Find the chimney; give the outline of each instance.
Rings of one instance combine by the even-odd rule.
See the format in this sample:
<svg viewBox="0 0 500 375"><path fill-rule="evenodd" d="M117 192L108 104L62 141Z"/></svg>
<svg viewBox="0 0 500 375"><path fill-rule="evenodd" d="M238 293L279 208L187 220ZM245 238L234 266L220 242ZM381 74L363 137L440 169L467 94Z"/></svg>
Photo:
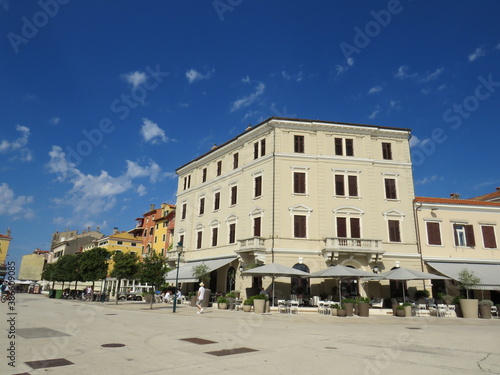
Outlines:
<svg viewBox="0 0 500 375"><path fill-rule="evenodd" d="M246 131L250 130L251 128L252 130L252 126L250 123L245 130Z"/></svg>
<svg viewBox="0 0 500 375"><path fill-rule="evenodd" d="M155 210L155 204L150 204L150 211Z"/></svg>
<svg viewBox="0 0 500 375"><path fill-rule="evenodd" d="M500 191L500 187L496 187L496 191Z"/></svg>
<svg viewBox="0 0 500 375"><path fill-rule="evenodd" d="M113 234L117 234L118 232L118 227L114 227L113 230Z"/></svg>
<svg viewBox="0 0 500 375"><path fill-rule="evenodd" d="M457 193L452 193L451 195L450 193L450 198L453 199L459 199L460 197L461 196Z"/></svg>
<svg viewBox="0 0 500 375"><path fill-rule="evenodd" d="M214 144L211 149L212 150L214 150L218 147L216 146L218 145Z"/></svg>

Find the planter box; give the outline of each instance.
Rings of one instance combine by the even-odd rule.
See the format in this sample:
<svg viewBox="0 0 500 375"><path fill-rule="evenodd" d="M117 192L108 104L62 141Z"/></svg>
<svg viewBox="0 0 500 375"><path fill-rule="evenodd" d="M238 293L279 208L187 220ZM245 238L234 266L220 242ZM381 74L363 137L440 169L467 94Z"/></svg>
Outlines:
<svg viewBox="0 0 500 375"><path fill-rule="evenodd" d="M228 308L228 304L226 303L218 303L218 307L219 309L223 309L224 310Z"/></svg>
<svg viewBox="0 0 500 375"><path fill-rule="evenodd" d="M338 309L337 312L337 316L341 317L345 317L346 315L346 310L344 309Z"/></svg>
<svg viewBox="0 0 500 375"><path fill-rule="evenodd" d="M478 299L460 299L460 304L462 312L464 318L478 318Z"/></svg>
<svg viewBox="0 0 500 375"><path fill-rule="evenodd" d="M252 305L242 305L242 310L245 312L250 312L252 307Z"/></svg>
<svg viewBox="0 0 500 375"><path fill-rule="evenodd" d="M196 307L197 298L196 296L192 296L190 297L191 307Z"/></svg>
<svg viewBox="0 0 500 375"><path fill-rule="evenodd" d="M370 306L369 303L368 303L362 302L364 303L358 303L358 315L361 317L368 317L369 315L369 310Z"/></svg>
<svg viewBox="0 0 500 375"><path fill-rule="evenodd" d="M399 317L405 317L405 310L399 310L401 309L397 310L396 311L396 315Z"/></svg>
<svg viewBox="0 0 500 375"><path fill-rule="evenodd" d="M352 303L346 303L345 306L346 316L353 316L354 312L354 304Z"/></svg>
<svg viewBox="0 0 500 375"><path fill-rule="evenodd" d="M479 305L479 313L481 318L486 319L490 319L492 318L491 313L491 307L488 305Z"/></svg>
<svg viewBox="0 0 500 375"><path fill-rule="evenodd" d="M412 317L412 306L405 306L405 310L404 308L405 313L405 317Z"/></svg>
<svg viewBox="0 0 500 375"><path fill-rule="evenodd" d="M262 299L254 299L253 303L254 305L254 312L260 314L264 313L265 311L265 306L266 300Z"/></svg>
<svg viewBox="0 0 500 375"><path fill-rule="evenodd" d="M338 309L334 308L331 308L331 315L333 316L337 316L338 314Z"/></svg>

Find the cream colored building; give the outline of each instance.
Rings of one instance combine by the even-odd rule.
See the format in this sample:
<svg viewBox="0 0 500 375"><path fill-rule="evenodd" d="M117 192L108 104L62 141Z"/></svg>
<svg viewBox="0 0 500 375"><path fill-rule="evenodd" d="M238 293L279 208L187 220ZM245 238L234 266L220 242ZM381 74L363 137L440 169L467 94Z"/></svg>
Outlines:
<svg viewBox="0 0 500 375"><path fill-rule="evenodd" d="M22 280L27 280L36 281L41 280L41 276L50 253L51 252L38 249L31 254L24 255L22 258L18 279Z"/></svg>
<svg viewBox="0 0 500 375"><path fill-rule="evenodd" d="M456 281L461 270L465 268L472 272L482 280L475 288L476 299L488 298L500 304L500 249L499 245L500 227L500 202L459 199L457 195L452 194L452 198L438 198L416 197L415 202L415 214L417 218L420 248L423 263L427 271L433 273L440 273L451 278L447 283L433 281L432 286L433 293L444 292L454 295L459 293ZM429 281L428 289L432 289Z"/></svg>
<svg viewBox="0 0 500 375"><path fill-rule="evenodd" d="M212 269L210 289L225 292L235 288L248 294L255 293L261 280L239 276L241 268L274 262L311 272L322 270L333 264L340 264L368 271L386 271L398 265L421 270L421 259L417 250L415 222L412 207L414 196L409 144L410 130L391 127L272 117L177 169L179 180L177 197L176 238L184 244L184 262L204 262ZM292 293L338 295L333 280L312 279L304 280L276 279L276 297L287 297ZM389 283L365 283L358 293L376 297L389 294ZM350 282L342 287L354 293L358 287ZM264 278L262 286L269 288L270 278ZM195 281L185 277L181 282Z"/></svg>
<svg viewBox="0 0 500 375"><path fill-rule="evenodd" d="M2 282L6 278L7 272L6 260L8 253L9 246L12 239L11 235L10 237L11 232L8 228L6 235L0 233L0 282Z"/></svg>

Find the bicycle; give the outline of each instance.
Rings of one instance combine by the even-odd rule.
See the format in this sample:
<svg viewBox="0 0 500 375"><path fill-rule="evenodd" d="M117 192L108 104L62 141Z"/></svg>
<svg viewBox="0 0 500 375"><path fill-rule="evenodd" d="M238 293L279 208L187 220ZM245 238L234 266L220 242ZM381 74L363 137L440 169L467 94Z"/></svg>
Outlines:
<svg viewBox="0 0 500 375"><path fill-rule="evenodd" d="M7 301L12 299L12 293L8 291L4 292L3 291L1 298L1 302L3 303L7 302Z"/></svg>

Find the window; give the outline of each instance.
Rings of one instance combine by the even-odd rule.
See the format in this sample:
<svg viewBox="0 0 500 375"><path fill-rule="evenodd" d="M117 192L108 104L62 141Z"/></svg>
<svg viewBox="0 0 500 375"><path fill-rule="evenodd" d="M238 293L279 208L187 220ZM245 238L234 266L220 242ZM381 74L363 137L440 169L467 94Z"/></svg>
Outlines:
<svg viewBox="0 0 500 375"><path fill-rule="evenodd" d="M260 237L261 235L261 217L255 217L253 221L253 233L254 237Z"/></svg>
<svg viewBox="0 0 500 375"><path fill-rule="evenodd" d="M264 156L266 151L266 141L267 140L263 139L260 141L261 149L260 156Z"/></svg>
<svg viewBox="0 0 500 375"><path fill-rule="evenodd" d="M342 175L335 175L335 194L339 196L344 196L345 194L344 180L344 176Z"/></svg>
<svg viewBox="0 0 500 375"><path fill-rule="evenodd" d="M181 218L182 220L186 219L187 208L187 204L185 202L182 206L182 211Z"/></svg>
<svg viewBox="0 0 500 375"><path fill-rule="evenodd" d="M495 235L494 226L481 226L484 244L485 249L486 248L497 248Z"/></svg>
<svg viewBox="0 0 500 375"><path fill-rule="evenodd" d="M440 231L440 224L437 222L427 222L427 230L428 244L431 245L440 245L442 244L441 240Z"/></svg>
<svg viewBox="0 0 500 375"><path fill-rule="evenodd" d="M166 238L166 234L163 234L162 237L162 242L165 242Z"/></svg>
<svg viewBox="0 0 500 375"><path fill-rule="evenodd" d="M393 179L386 178L385 180L384 178L385 184L386 199L397 199L396 186L396 181L397 180Z"/></svg>
<svg viewBox="0 0 500 375"><path fill-rule="evenodd" d="M238 167L239 155L240 154L236 153L234 154L233 155L233 169L237 169Z"/></svg>
<svg viewBox="0 0 500 375"><path fill-rule="evenodd" d="M229 225L229 243L231 244L236 242L236 225L237 224L233 223Z"/></svg>
<svg viewBox="0 0 500 375"><path fill-rule="evenodd" d="M453 224L454 234L455 246L466 247L471 247L475 246L475 241L473 227L472 225L457 224Z"/></svg>
<svg viewBox="0 0 500 375"><path fill-rule="evenodd" d="M117 242L118 245L122 245L124 243L121 241L117 241Z"/></svg>
<svg viewBox="0 0 500 375"><path fill-rule="evenodd" d="M154 227L151 227L149 233L150 236L153 235Z"/></svg>
<svg viewBox="0 0 500 375"><path fill-rule="evenodd" d="M202 245L202 231L198 231L197 234L197 238L196 249L201 249Z"/></svg>
<svg viewBox="0 0 500 375"><path fill-rule="evenodd" d="M335 138L334 145L335 143L335 155L343 156L343 145L342 138Z"/></svg>
<svg viewBox="0 0 500 375"><path fill-rule="evenodd" d="M346 149L346 156L354 156L354 152L353 139L345 139Z"/></svg>
<svg viewBox="0 0 500 375"><path fill-rule="evenodd" d="M389 241L392 242L401 242L400 229L400 222L397 220L388 220L389 236Z"/></svg>
<svg viewBox="0 0 500 375"><path fill-rule="evenodd" d="M218 229L219 228L216 227L212 228L212 245L213 247L217 246L218 234Z"/></svg>
<svg viewBox="0 0 500 375"><path fill-rule="evenodd" d="M187 176L185 176L183 180L183 190L186 190L187 188Z"/></svg>
<svg viewBox="0 0 500 375"><path fill-rule="evenodd" d="M392 160L392 154L391 143L382 143L382 149L383 159L388 160Z"/></svg>
<svg viewBox="0 0 500 375"><path fill-rule="evenodd" d="M203 183L206 182L207 178L207 168L203 168L202 173L202 181Z"/></svg>
<svg viewBox="0 0 500 375"><path fill-rule="evenodd" d="M258 176L254 178L254 198L261 197L262 193L262 176Z"/></svg>
<svg viewBox="0 0 500 375"><path fill-rule="evenodd" d="M300 172L294 172L294 193L297 194L305 194L306 192L306 173Z"/></svg>
<svg viewBox="0 0 500 375"><path fill-rule="evenodd" d="M217 164L217 171L216 175L219 176L221 175L222 171L222 161L218 161Z"/></svg>
<svg viewBox="0 0 500 375"><path fill-rule="evenodd" d="M254 144L254 159L257 159L259 155L258 151L259 145L258 141L257 143L256 141Z"/></svg>
<svg viewBox="0 0 500 375"><path fill-rule="evenodd" d="M137 246L137 244L135 243L131 243L131 246Z"/></svg>
<svg viewBox="0 0 500 375"><path fill-rule="evenodd" d="M201 199L200 197L199 206L199 215L203 215L205 210L205 199L203 196Z"/></svg>
<svg viewBox="0 0 500 375"><path fill-rule="evenodd" d="M304 136L296 135L294 137L294 152L297 153L304 153Z"/></svg>
<svg viewBox="0 0 500 375"><path fill-rule="evenodd" d="M345 150L345 156L354 156L354 148L353 139L352 139L335 138L334 141L335 155L342 156L344 156L344 148Z"/></svg>
<svg viewBox="0 0 500 375"><path fill-rule="evenodd" d="M157 243L157 236L155 236L154 239L154 243Z"/></svg>
<svg viewBox="0 0 500 375"><path fill-rule="evenodd" d="M157 231L159 227L159 223L157 223L156 225L156 229Z"/></svg>
<svg viewBox="0 0 500 375"><path fill-rule="evenodd" d="M179 238L179 244L182 245L184 244L184 235L180 235Z"/></svg>
<svg viewBox="0 0 500 375"><path fill-rule="evenodd" d="M231 205L236 205L237 203L237 186L232 186L231 189Z"/></svg>
<svg viewBox="0 0 500 375"><path fill-rule="evenodd" d="M306 216L302 215L294 215L294 237L297 238L306 238L306 233L307 235L306 228L307 230L306 225L307 220Z"/></svg>
<svg viewBox="0 0 500 375"><path fill-rule="evenodd" d="M360 225L360 218L350 218L349 221L344 217L337 217L337 237L344 238L361 238ZM348 235L350 230L350 236Z"/></svg>
<svg viewBox="0 0 500 375"><path fill-rule="evenodd" d="M220 192L216 192L214 195L214 211L215 211L219 210L220 206Z"/></svg>
<svg viewBox="0 0 500 375"><path fill-rule="evenodd" d="M348 184L349 196L353 197L357 197L358 195L358 189L357 180L357 176L348 176Z"/></svg>

